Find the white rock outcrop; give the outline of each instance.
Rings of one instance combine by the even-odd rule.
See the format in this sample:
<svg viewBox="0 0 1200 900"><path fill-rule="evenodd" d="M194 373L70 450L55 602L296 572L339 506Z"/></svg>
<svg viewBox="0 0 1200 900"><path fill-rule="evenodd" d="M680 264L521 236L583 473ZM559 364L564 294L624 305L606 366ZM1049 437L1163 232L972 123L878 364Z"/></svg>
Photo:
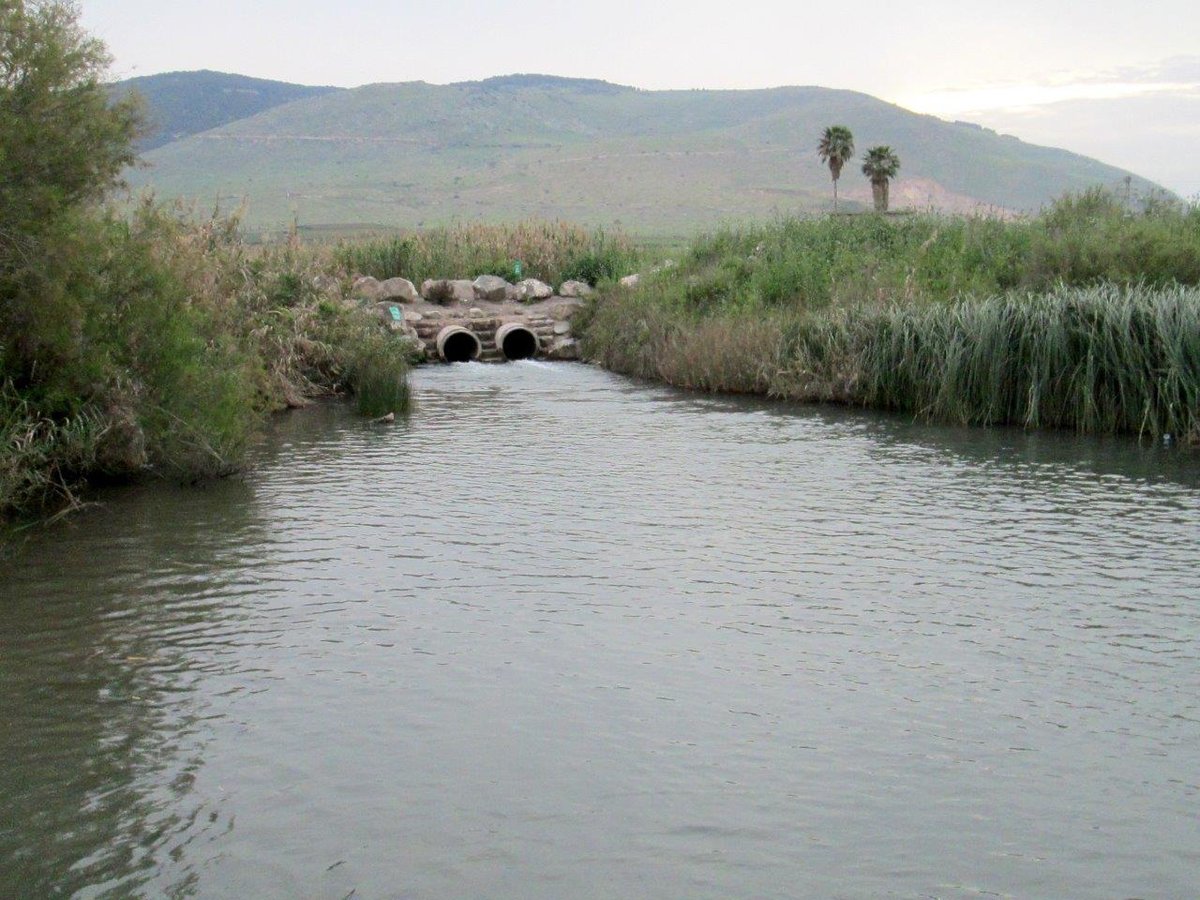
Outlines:
<svg viewBox="0 0 1200 900"><path fill-rule="evenodd" d="M547 299L553 295L553 287L537 279L529 278L517 283L514 287L513 298L523 302L533 302Z"/></svg>

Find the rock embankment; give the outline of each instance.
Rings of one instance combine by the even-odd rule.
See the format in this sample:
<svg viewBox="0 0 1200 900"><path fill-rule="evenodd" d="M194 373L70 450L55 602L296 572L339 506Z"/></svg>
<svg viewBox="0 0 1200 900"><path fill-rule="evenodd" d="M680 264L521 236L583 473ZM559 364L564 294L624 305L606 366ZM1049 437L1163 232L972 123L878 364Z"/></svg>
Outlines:
<svg viewBox="0 0 1200 900"><path fill-rule="evenodd" d="M552 286L536 279L526 279L514 285L495 275L484 275L474 279L427 279L418 287L403 277L393 277L383 281L367 276L354 280L351 296L358 303L374 306L385 324L391 331L410 340L417 351L429 359L439 359L438 336L453 325L467 330L478 339L481 349L478 359L501 362L505 357L496 340L497 332L507 325L519 325L537 337L534 356L557 360L580 359L579 345L572 332L571 319L594 290L581 281L566 281L556 293Z"/></svg>

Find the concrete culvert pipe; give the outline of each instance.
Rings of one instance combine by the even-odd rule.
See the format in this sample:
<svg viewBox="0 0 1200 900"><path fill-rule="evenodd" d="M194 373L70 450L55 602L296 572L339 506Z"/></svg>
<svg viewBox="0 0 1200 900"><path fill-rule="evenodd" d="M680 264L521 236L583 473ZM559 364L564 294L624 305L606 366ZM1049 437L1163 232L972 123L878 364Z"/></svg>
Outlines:
<svg viewBox="0 0 1200 900"><path fill-rule="evenodd" d="M538 354L540 347L538 339L535 333L525 325L518 323L508 323L501 326L496 333L495 340L497 348L506 360L514 361L532 358Z"/></svg>
<svg viewBox="0 0 1200 900"><path fill-rule="evenodd" d="M482 352L482 344L476 335L462 326L453 325L443 328L439 333L436 340L437 351L441 359L447 362L469 362L478 359Z"/></svg>

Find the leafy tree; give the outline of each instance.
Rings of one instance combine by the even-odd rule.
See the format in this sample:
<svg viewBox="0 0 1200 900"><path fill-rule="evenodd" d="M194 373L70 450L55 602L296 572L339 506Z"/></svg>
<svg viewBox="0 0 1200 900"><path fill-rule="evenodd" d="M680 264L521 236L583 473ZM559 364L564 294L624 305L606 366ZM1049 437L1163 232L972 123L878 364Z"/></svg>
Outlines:
<svg viewBox="0 0 1200 900"><path fill-rule="evenodd" d="M854 151L854 143L851 131L845 126L835 125L826 128L818 145L818 153L822 162L828 165L832 177L834 193L834 210L836 213L838 205L837 183L845 163L852 158Z"/></svg>
<svg viewBox="0 0 1200 900"><path fill-rule="evenodd" d="M0 0L0 216L8 229L35 226L67 208L96 199L118 182L121 171L135 160L133 142L142 124L140 102L131 97L111 105L102 78L110 60L101 42L86 35L78 25L79 8L66 0Z"/></svg>
<svg viewBox="0 0 1200 900"><path fill-rule="evenodd" d="M889 190L890 180L896 176L900 168L900 159L889 146L881 145L869 149L863 159L862 171L871 182L875 211L887 212L889 204Z"/></svg>
<svg viewBox="0 0 1200 900"><path fill-rule="evenodd" d="M78 343L79 300L68 299L69 289L79 281L71 274L91 244L95 229L80 219L120 178L121 171L135 160L133 143L142 122L139 102L132 98L113 104L102 81L109 59L102 43L86 35L78 25L79 8L66 0L0 0L0 344L9 351L0 355L0 379L44 374L53 359L62 370L70 356L68 345Z"/></svg>

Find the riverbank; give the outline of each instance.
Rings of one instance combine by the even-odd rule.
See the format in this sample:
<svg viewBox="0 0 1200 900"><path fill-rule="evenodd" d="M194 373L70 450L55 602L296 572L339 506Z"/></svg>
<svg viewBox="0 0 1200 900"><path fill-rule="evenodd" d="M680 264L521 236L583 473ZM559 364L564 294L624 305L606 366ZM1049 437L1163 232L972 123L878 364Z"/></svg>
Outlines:
<svg viewBox="0 0 1200 900"><path fill-rule="evenodd" d="M0 354L0 520L72 509L84 484L154 475L189 481L237 471L248 443L270 413L328 394L353 393L363 414L403 413L408 407L408 347L391 339L380 327L377 314L352 301L325 259L293 242L254 250L242 241L235 219L216 218L196 224L191 217L146 203L128 220L102 210L84 210L34 238L36 253L18 260L4 272L4 352Z"/></svg>
<svg viewBox="0 0 1200 900"><path fill-rule="evenodd" d="M611 284L581 322L585 356L614 371L699 390L758 394L809 402L830 402L906 412L947 423L1067 428L1087 433L1128 433L1200 442L1200 209L1166 204L1131 212L1110 196L1098 191L1064 199L1037 219L1019 222L926 216L895 221L879 217L780 221L771 225L724 229L693 241L678 266L640 279L634 288Z"/></svg>

